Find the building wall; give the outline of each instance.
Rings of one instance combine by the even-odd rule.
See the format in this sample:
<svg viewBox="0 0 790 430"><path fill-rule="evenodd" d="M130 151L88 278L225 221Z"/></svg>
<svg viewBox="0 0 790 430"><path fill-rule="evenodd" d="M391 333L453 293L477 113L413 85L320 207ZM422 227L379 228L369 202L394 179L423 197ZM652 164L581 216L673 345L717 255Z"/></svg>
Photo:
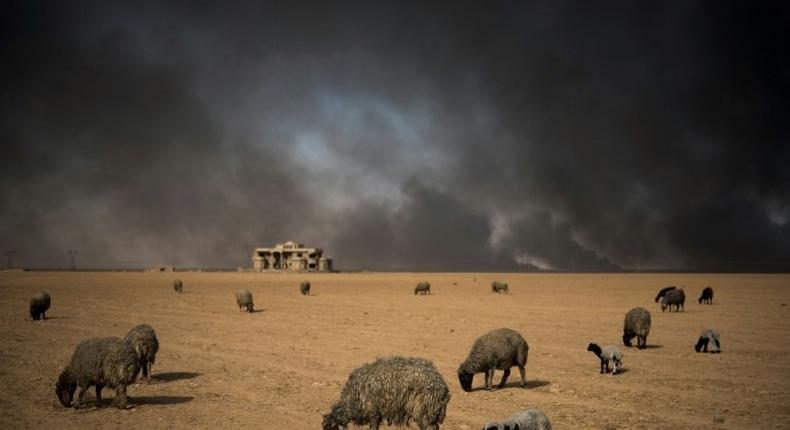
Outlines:
<svg viewBox="0 0 790 430"><path fill-rule="evenodd" d="M309 248L302 245L291 242L287 242L284 244L278 244L274 247L270 248L256 248L252 255L253 270L258 271L276 270L295 271L332 271L332 265L331 259L323 256L323 250L316 248Z"/></svg>

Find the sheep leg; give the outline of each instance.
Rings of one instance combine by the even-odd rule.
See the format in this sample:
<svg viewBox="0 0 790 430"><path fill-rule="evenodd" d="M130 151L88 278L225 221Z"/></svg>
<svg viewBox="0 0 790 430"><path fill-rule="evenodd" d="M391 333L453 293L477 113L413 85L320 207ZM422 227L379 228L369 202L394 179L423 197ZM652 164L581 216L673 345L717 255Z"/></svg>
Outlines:
<svg viewBox="0 0 790 430"><path fill-rule="evenodd" d="M78 385L77 390L77 397L74 406L75 409L79 409L81 407L82 401L84 394L87 389L87 387L84 388Z"/></svg>
<svg viewBox="0 0 790 430"><path fill-rule="evenodd" d="M493 382L493 378L495 370L496 369L492 368L486 371L486 375L485 386L487 390L492 391L493 391L493 387L492 386Z"/></svg>
<svg viewBox="0 0 790 430"><path fill-rule="evenodd" d="M101 393L104 385L98 384L95 387L96 396L95 401L95 406L97 407L101 407L102 405L102 400Z"/></svg>
<svg viewBox="0 0 790 430"><path fill-rule="evenodd" d="M610 371L609 366L609 362L608 360L604 360L605 369L605 373L607 373L607 375Z"/></svg>
<svg viewBox="0 0 790 430"><path fill-rule="evenodd" d="M370 429L373 430L379 430L380 422L381 421L379 417L372 417L370 420Z"/></svg>
<svg viewBox="0 0 790 430"><path fill-rule="evenodd" d="M126 408L128 399L127 394L127 390L126 385L119 385L116 389L116 395L113 402L113 405L120 409Z"/></svg>
<svg viewBox="0 0 790 430"><path fill-rule="evenodd" d="M147 367L147 371L148 379L147 381L149 385L152 381L152 373L151 369L152 367L152 362L150 361L148 361L146 365Z"/></svg>
<svg viewBox="0 0 790 430"><path fill-rule="evenodd" d="M505 369L500 383L499 386L500 389L505 387L506 382L510 374L510 369L508 368L506 369Z"/></svg>
<svg viewBox="0 0 790 430"><path fill-rule="evenodd" d="M521 387L526 387L525 367L520 365L518 366L521 378L521 384L520 382Z"/></svg>

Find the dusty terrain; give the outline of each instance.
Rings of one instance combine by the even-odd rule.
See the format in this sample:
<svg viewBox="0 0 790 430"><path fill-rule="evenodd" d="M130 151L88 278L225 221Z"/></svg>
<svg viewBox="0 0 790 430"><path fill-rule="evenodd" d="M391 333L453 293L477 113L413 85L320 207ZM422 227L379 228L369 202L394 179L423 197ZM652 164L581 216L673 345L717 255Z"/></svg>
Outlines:
<svg viewBox="0 0 790 430"><path fill-rule="evenodd" d="M273 428L317 429L352 369L381 355L400 354L432 359L450 387L452 396L443 429L479 429L486 420L505 417L528 406L544 408L556 429L679 428L790 428L790 306L790 275L566 274L299 274L182 273L172 274L0 272L0 428ZM76 411L59 406L52 386L80 339L96 336L121 336L139 322L155 327L161 346L153 372L158 383L129 387L134 409L89 408ZM500 326L518 330L529 342L528 389L519 388L515 369L507 388L491 392L481 390L483 375L475 376L475 392L462 392L455 371L477 336ZM620 344L624 313L637 305L651 311L654 321L646 350L626 349ZM597 358L585 348L590 341L621 346L626 372L618 376L600 375ZM666 314L652 301L658 289L669 284L686 286L686 312ZM700 330L711 327L721 330L723 354L697 354L692 350ZM37 291L48 291L54 300L46 321L29 322L28 299ZM252 290L259 313L239 313L232 293L240 287ZM491 295L488 285L493 278L510 283L511 295ZM696 299L707 284L715 289L714 305L698 305ZM420 279L431 282L433 295L414 296L413 287ZM305 278L313 283L313 296L300 296L297 283ZM170 285L176 276L184 280L185 294L177 296ZM109 404L113 391L105 391L105 402Z"/></svg>

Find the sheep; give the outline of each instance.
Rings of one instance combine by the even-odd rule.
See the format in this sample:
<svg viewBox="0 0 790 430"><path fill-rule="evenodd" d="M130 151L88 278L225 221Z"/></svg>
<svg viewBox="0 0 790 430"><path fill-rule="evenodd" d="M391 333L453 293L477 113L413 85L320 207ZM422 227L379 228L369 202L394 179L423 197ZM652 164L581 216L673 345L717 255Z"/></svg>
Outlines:
<svg viewBox="0 0 790 430"><path fill-rule="evenodd" d="M685 301L685 293L683 289L675 289L667 291L667 292L662 299L661 304L662 312L669 308L669 312L672 312L672 306L675 306L675 311L679 312L681 308L683 308Z"/></svg>
<svg viewBox="0 0 790 430"><path fill-rule="evenodd" d="M708 352L708 345L710 344L711 348L710 353L721 353L720 340L720 336L719 332L713 329L708 329L701 332L699 339L695 347L696 352Z"/></svg>
<svg viewBox="0 0 790 430"><path fill-rule="evenodd" d="M465 391L471 391L473 378L476 373L485 373L485 388L493 391L492 383L495 370L499 369L504 371L499 388L503 388L510 374L510 367L518 366L521 377L521 386L526 387L525 368L528 357L529 348L527 343L519 333L507 328L500 328L483 335L476 339L466 360L460 364L457 372L460 384Z"/></svg>
<svg viewBox="0 0 790 430"><path fill-rule="evenodd" d="M532 408L518 412L506 420L489 422L484 425L483 430L552 430L551 424L548 418L543 411L539 409Z"/></svg>
<svg viewBox="0 0 790 430"><path fill-rule="evenodd" d="M379 425L386 420L388 425L407 426L413 419L421 430L438 430L445 417L447 405L450 399L449 389L442 377L431 362L420 358L394 356L394 357L379 358L358 368L351 373L340 395L340 399L332 406L330 413L323 416L322 429L327 430L347 429L349 423L360 425L369 425L370 429L379 429Z"/></svg>
<svg viewBox="0 0 790 430"><path fill-rule="evenodd" d="M127 386L133 382L139 370L138 356L130 343L117 337L93 338L80 342L75 350L70 363L61 373L56 384L56 394L61 404L65 407L69 407L74 397L75 390L79 388L74 408L80 408L84 394L90 386L95 386L96 394L95 405L100 408L102 401L101 392L104 387L114 388L116 393L113 404L119 408L125 408L127 404Z"/></svg>
<svg viewBox="0 0 790 430"><path fill-rule="evenodd" d="M131 329L125 337L125 340L131 344L139 357L139 366L143 375L142 379L146 379L149 384L151 383L151 367L155 362L155 358L158 351L159 345L157 337L152 327L146 324L141 324Z"/></svg>
<svg viewBox="0 0 790 430"><path fill-rule="evenodd" d="M247 289L241 289L235 292L236 301L238 305L241 312L246 307L246 311L252 313L254 307L252 294Z"/></svg>
<svg viewBox="0 0 790 430"><path fill-rule="evenodd" d="M587 350L593 352L600 360L600 367L601 365L600 374L609 373L609 362L612 361L614 366L613 375L619 373L622 367L622 360L623 356L619 349L614 346L607 346L601 347L595 343L589 343Z"/></svg>
<svg viewBox="0 0 790 430"><path fill-rule="evenodd" d="M493 293L505 293L505 294L509 293L509 290L508 285L509 284L496 281L491 282L491 288Z"/></svg>
<svg viewBox="0 0 790 430"><path fill-rule="evenodd" d="M658 303L659 301L667 292L668 291L676 289L676 287L674 286L669 286L660 290L655 298L655 302Z"/></svg>
<svg viewBox="0 0 790 430"><path fill-rule="evenodd" d="M416 286L414 290L414 295L421 294L430 294L430 283L426 282L421 282L416 285Z"/></svg>
<svg viewBox="0 0 790 430"><path fill-rule="evenodd" d="M625 346L630 347L632 346L631 341L633 337L637 337L637 347L643 350L646 346L646 340L650 330L651 322L651 316L649 312L643 308L637 307L632 309L626 314L624 322L624 327L623 342Z"/></svg>
<svg viewBox="0 0 790 430"><path fill-rule="evenodd" d="M51 298L48 293L44 292L40 292L33 296L30 301L30 305L29 310L32 321L39 320L44 320L46 311L48 310L51 304Z"/></svg>
<svg viewBox="0 0 790 430"><path fill-rule="evenodd" d="M712 304L713 294L713 289L710 287L706 287L702 292L702 293L698 300L699 304L705 303L708 304Z"/></svg>
<svg viewBox="0 0 790 430"><path fill-rule="evenodd" d="M176 279L175 281L174 279L173 285L174 291L178 293L183 293L183 283L180 279Z"/></svg>
<svg viewBox="0 0 790 430"><path fill-rule="evenodd" d="M300 291L302 295L310 295L310 293L311 285L309 281L303 281L300 285Z"/></svg>

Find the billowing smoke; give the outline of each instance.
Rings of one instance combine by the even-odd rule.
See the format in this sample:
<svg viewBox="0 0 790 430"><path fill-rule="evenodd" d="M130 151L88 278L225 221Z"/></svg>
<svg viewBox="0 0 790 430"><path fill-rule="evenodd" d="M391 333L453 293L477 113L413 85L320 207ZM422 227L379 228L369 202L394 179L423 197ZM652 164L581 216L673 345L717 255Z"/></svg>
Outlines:
<svg viewBox="0 0 790 430"><path fill-rule="evenodd" d="M293 7L292 3L233 5L187 2L182 4L83 2L22 2L8 4L0 18L0 89L0 246L15 251L17 263L34 267L66 266L70 249L78 249L80 266L132 267L156 264L221 267L248 265L252 247L293 240L325 248L341 269L406 270L591 270L658 269L790 271L790 160L788 128L790 67L783 38L790 14L785 5L692 2L664 3L647 7L626 2L602 11L599 5L546 3L456 3L452 5L331 3L315 7Z"/></svg>

